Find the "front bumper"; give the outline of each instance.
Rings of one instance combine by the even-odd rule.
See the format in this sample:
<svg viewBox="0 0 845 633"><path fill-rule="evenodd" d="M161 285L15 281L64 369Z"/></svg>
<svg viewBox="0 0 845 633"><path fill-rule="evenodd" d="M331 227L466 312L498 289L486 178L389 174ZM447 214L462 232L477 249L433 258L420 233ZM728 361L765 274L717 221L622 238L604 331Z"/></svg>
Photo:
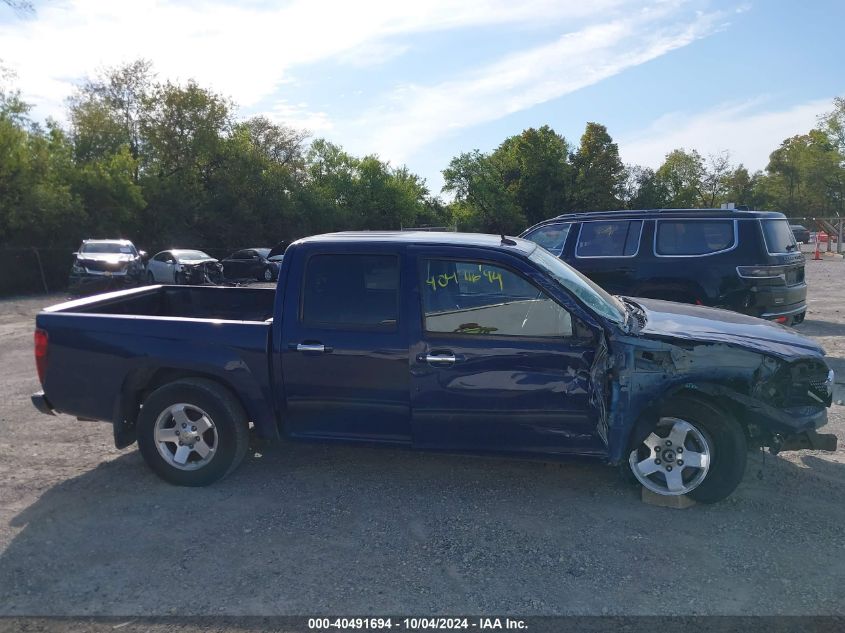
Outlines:
<svg viewBox="0 0 845 633"><path fill-rule="evenodd" d="M130 273L126 272L117 272L110 274L99 272L88 272L84 273L72 273L69 279L69 289L73 292L83 294L87 294L112 290L134 287L141 285L143 281L143 271Z"/></svg>
<svg viewBox="0 0 845 633"><path fill-rule="evenodd" d="M42 390L31 395L31 400L36 409L40 412L47 415L56 415L54 408L45 395Z"/></svg>

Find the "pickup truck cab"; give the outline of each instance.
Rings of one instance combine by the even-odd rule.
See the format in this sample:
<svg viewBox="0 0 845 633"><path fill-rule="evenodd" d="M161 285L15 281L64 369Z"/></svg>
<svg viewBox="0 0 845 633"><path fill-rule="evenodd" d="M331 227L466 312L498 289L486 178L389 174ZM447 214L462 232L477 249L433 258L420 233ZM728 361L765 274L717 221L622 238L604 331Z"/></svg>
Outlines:
<svg viewBox="0 0 845 633"><path fill-rule="evenodd" d="M249 424L260 437L365 443L450 452L497 453L554 459L585 455L618 466L659 495L686 495L710 503L729 495L742 479L749 447L769 446L774 451L800 448L835 449L835 436L818 435L831 402L833 376L817 343L781 326L729 311L653 300L611 296L549 252L528 240L488 235L421 232L333 233L297 241L286 250L275 289L159 286L123 291L48 307L36 317L35 354L42 390L32 400L43 413L59 411L85 419L111 421L118 448L136 442L149 466L169 483L207 485L234 469L247 452Z"/></svg>

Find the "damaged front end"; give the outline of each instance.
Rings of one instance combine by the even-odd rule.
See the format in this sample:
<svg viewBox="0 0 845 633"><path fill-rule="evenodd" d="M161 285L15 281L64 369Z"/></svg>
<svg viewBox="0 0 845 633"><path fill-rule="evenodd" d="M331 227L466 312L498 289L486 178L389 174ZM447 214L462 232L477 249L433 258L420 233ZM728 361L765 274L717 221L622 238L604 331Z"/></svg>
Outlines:
<svg viewBox="0 0 845 633"><path fill-rule="evenodd" d="M752 387L752 396L775 410L776 421L765 426L749 424L752 436L762 438L761 445L768 446L773 454L783 451L811 449L833 451L837 448L837 437L832 434L820 434L815 431L827 422L827 409L832 403L834 383L834 373L821 359L808 359L786 363L773 358L767 358L764 363L770 371L755 377Z"/></svg>
<svg viewBox="0 0 845 633"><path fill-rule="evenodd" d="M610 461L616 463L624 459L630 446L639 444L652 431L661 402L684 392L706 397L736 418L746 430L749 446L769 447L772 453L788 450L836 450L837 436L817 432L827 421L827 409L832 403L834 375L821 356L781 357L740 346L719 342L624 336L610 342L615 351L609 362L613 376L608 427Z"/></svg>
<svg viewBox="0 0 845 633"><path fill-rule="evenodd" d="M182 265L182 269L180 273L179 283L191 285L217 285L223 282L223 266L217 260L208 260L195 263L186 263Z"/></svg>

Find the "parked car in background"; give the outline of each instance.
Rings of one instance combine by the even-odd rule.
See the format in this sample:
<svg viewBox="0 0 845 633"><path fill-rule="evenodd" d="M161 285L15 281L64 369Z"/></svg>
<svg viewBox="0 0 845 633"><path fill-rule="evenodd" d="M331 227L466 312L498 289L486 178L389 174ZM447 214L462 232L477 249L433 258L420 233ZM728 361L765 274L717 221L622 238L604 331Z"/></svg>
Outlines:
<svg viewBox="0 0 845 633"><path fill-rule="evenodd" d="M147 281L152 284L156 283L173 284L191 284L196 285L220 283L223 279L222 266L218 261L202 251L186 249L173 249L159 252L148 261Z"/></svg>
<svg viewBox="0 0 845 633"><path fill-rule="evenodd" d="M792 231L796 241L799 243L810 243L810 232L807 228L802 225L796 224L791 224L790 227Z"/></svg>
<svg viewBox="0 0 845 633"><path fill-rule="evenodd" d="M237 251L222 260L223 274L226 279L251 279L268 282L274 281L278 277L279 263L270 259L272 248L251 248Z"/></svg>
<svg viewBox="0 0 845 633"><path fill-rule="evenodd" d="M69 291L74 294L88 294L140 285L144 280L146 252L137 250L131 241L122 239L110 240L96 240L92 239L83 241L77 252L73 253L74 260L69 278Z"/></svg>
<svg viewBox="0 0 845 633"><path fill-rule="evenodd" d="M643 211L614 211L562 215L531 227L521 236L539 244L585 274L612 294L659 299L724 308L789 325L802 322L806 312L805 258L798 247L787 219L782 213L717 209L662 209Z"/></svg>
<svg viewBox="0 0 845 633"><path fill-rule="evenodd" d="M526 240L474 234L421 232L362 232L316 236L293 243L285 257L277 288L151 286L49 307L36 316L36 368L43 391L32 395L33 404L45 414L57 410L80 418L111 421L118 449L136 442L150 468L170 483L191 486L206 485L230 473L248 452L250 422L259 437L360 443L450 452L499 453L555 459L587 457L622 466L645 487L662 496L686 495L707 504L728 496L742 480L749 448L836 450L837 436L818 433L831 406L834 377L817 342L776 324L722 310L654 300L612 296L547 251Z"/></svg>

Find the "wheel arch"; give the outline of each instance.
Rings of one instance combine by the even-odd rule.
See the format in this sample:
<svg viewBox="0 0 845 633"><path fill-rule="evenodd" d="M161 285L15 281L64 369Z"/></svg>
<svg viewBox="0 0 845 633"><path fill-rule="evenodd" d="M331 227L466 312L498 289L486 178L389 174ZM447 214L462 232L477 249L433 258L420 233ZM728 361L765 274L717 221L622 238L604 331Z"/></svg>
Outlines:
<svg viewBox="0 0 845 633"><path fill-rule="evenodd" d="M115 410L113 421L115 446L120 449L129 446L137 440L136 425L141 405L148 396L158 388L179 380L194 378L204 379L215 383L226 389L247 413L249 419L255 423L258 417L250 402L242 396L232 383L215 374L198 370L166 366L153 368L139 368L129 374L124 380ZM268 436L267 430L258 428L261 435ZM271 439L279 437L277 429L275 435L271 432Z"/></svg>
<svg viewBox="0 0 845 633"><path fill-rule="evenodd" d="M730 416L739 423L745 434L747 440L751 441L751 435L744 405L739 401L742 395L722 385L715 383L685 383L668 388L657 397L651 400L644 408L640 410L628 436L624 451L620 457L620 461L626 461L631 450L645 439L654 428L660 407L667 401L673 399L680 399L697 400L705 403L709 406Z"/></svg>

